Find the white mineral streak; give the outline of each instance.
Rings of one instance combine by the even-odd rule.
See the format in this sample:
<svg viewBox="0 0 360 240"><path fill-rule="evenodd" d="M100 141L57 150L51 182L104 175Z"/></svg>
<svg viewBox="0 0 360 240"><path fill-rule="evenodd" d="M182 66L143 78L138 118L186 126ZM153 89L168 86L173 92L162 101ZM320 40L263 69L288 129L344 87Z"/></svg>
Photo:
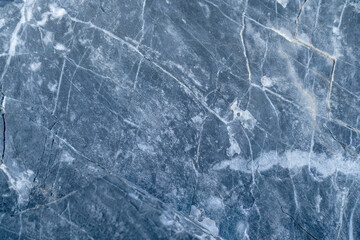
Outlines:
<svg viewBox="0 0 360 240"><path fill-rule="evenodd" d="M253 161L256 166L258 171L262 172L268 170L277 165L292 170L296 170L308 165L309 161L309 156L308 152L299 150L285 152L285 154L279 155L274 151L262 154L262 155ZM312 158L313 158L311 167L316 169L316 171L324 177L330 176L331 175L338 171L348 175L360 175L360 165L353 161L348 160L344 158L342 154L336 154L330 157L326 156L324 153L318 154L313 153ZM248 165L248 160L239 156L230 160L226 160L221 162L217 164L212 168L215 170L219 170L227 168L236 171L251 173L251 169Z"/></svg>

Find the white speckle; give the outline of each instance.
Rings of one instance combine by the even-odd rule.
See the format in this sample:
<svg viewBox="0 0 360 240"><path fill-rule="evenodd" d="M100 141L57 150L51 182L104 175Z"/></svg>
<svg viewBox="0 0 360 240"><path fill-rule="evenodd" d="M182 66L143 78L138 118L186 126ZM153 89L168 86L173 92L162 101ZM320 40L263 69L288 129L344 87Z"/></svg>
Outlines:
<svg viewBox="0 0 360 240"><path fill-rule="evenodd" d="M199 123L200 125L203 121L203 118L202 120L201 116L198 115L190 119L195 123Z"/></svg>
<svg viewBox="0 0 360 240"><path fill-rule="evenodd" d="M72 111L70 113L70 121L73 122L76 118L76 114Z"/></svg>
<svg viewBox="0 0 360 240"><path fill-rule="evenodd" d="M47 45L53 42L54 36L55 35L51 32L46 32L44 37L43 39L43 43L44 41L45 45Z"/></svg>
<svg viewBox="0 0 360 240"><path fill-rule="evenodd" d="M246 163L243 159L239 157L236 157L230 160L226 160L221 162L214 165L213 169L215 170L219 170L226 169L228 166L229 168L230 169L236 171L246 171L246 169L243 169L243 165L241 164L246 164Z"/></svg>
<svg viewBox="0 0 360 240"><path fill-rule="evenodd" d="M50 91L52 92L56 92L57 90L57 83L53 84L50 82L49 82L47 86Z"/></svg>
<svg viewBox="0 0 360 240"><path fill-rule="evenodd" d="M269 87L273 86L273 84L272 79L266 76L264 76L261 78L261 82L264 87Z"/></svg>
<svg viewBox="0 0 360 240"><path fill-rule="evenodd" d="M340 33L339 28L337 27L333 27L332 30L333 33L337 35L341 34Z"/></svg>
<svg viewBox="0 0 360 240"><path fill-rule="evenodd" d="M234 119L240 114L242 110L237 106L237 100L235 100L231 105L230 107L233 112L233 119Z"/></svg>
<svg viewBox="0 0 360 240"><path fill-rule="evenodd" d="M151 146L141 143L140 143L138 144L137 145L140 150L141 150L145 152L149 152L152 153L154 152L154 148Z"/></svg>
<svg viewBox="0 0 360 240"><path fill-rule="evenodd" d="M0 19L0 28L2 28L5 24L5 19Z"/></svg>
<svg viewBox="0 0 360 240"><path fill-rule="evenodd" d="M92 165L88 165L87 168L90 173L98 173L99 171L100 170Z"/></svg>
<svg viewBox="0 0 360 240"><path fill-rule="evenodd" d="M138 198L138 196L134 193L129 193L128 196L132 198L137 200Z"/></svg>
<svg viewBox="0 0 360 240"><path fill-rule="evenodd" d="M63 44L57 43L56 44L54 47L56 50L61 51L66 51L67 49Z"/></svg>
<svg viewBox="0 0 360 240"><path fill-rule="evenodd" d="M233 120L235 119L239 119L242 124L244 128L249 129L253 129L255 126L257 121L256 120L248 110L243 111L238 107L237 106L237 100L236 100L232 103L231 108L232 112L233 110Z"/></svg>
<svg viewBox="0 0 360 240"><path fill-rule="evenodd" d="M283 8L286 8L287 5L289 0L277 0L278 3L282 5Z"/></svg>
<svg viewBox="0 0 360 240"><path fill-rule="evenodd" d="M223 206L222 201L219 197L213 196L211 196L211 197L207 199L207 207L208 207L212 210L216 210L223 209Z"/></svg>
<svg viewBox="0 0 360 240"><path fill-rule="evenodd" d="M65 15L67 14L66 10L64 8L60 8L55 4L50 4L49 7L52 17L56 19L60 18L60 19Z"/></svg>
<svg viewBox="0 0 360 240"><path fill-rule="evenodd" d="M193 148L193 146L189 144L186 144L186 145L184 149L185 152L189 152L188 151Z"/></svg>
<svg viewBox="0 0 360 240"><path fill-rule="evenodd" d="M319 214L320 212L320 204L322 200L321 196L318 194L315 198L316 203L315 207L316 205L316 210Z"/></svg>
<svg viewBox="0 0 360 240"><path fill-rule="evenodd" d="M214 110L217 114L220 114L222 110L221 108L217 107L215 107Z"/></svg>
<svg viewBox="0 0 360 240"><path fill-rule="evenodd" d="M242 111L240 115L240 120L242 123L244 127L244 128L249 129L253 129L255 126L257 121L256 120L248 110L244 110L246 111Z"/></svg>
<svg viewBox="0 0 360 240"><path fill-rule="evenodd" d="M41 62L33 62L35 63L31 63L30 66L31 71L35 72L40 69L41 65Z"/></svg>
<svg viewBox="0 0 360 240"><path fill-rule="evenodd" d="M60 161L63 162L70 164L76 159L70 155L70 152L69 154L66 150L65 152L63 152L61 156Z"/></svg>

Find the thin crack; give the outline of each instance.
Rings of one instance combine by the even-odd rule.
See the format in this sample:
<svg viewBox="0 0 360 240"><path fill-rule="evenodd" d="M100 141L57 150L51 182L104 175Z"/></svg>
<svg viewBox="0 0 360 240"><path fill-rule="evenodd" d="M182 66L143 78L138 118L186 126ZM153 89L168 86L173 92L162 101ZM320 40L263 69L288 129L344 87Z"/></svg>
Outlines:
<svg viewBox="0 0 360 240"><path fill-rule="evenodd" d="M294 35L296 37L298 33L298 24L300 20L301 12L302 14L303 8L304 6L307 1L308 0L304 0L303 3L302 3L300 8L295 22L296 26L295 28Z"/></svg>
<svg viewBox="0 0 360 240"><path fill-rule="evenodd" d="M282 212L292 219L297 226L300 227L301 230L303 231L313 239L318 240L315 236L306 230L294 217L288 213L284 211L282 206L280 204L281 210Z"/></svg>
<svg viewBox="0 0 360 240"><path fill-rule="evenodd" d="M336 64L336 60L334 58L333 61L330 77L328 92L327 97L327 102L328 114L328 118L331 119L331 106L330 101L332 88L334 75L335 68Z"/></svg>
<svg viewBox="0 0 360 240"><path fill-rule="evenodd" d="M155 62L147 57L134 46L134 45L119 37L113 33L107 30L102 28L95 25L91 22L84 21L68 15L69 19L72 21L80 23L86 25L91 28L95 29L102 32L111 38L112 38L117 41L126 46L131 50L150 62L153 65L171 78L175 80L182 87L186 93L192 97L195 102L197 102L209 112L219 119L222 123L227 124L228 122L220 116L205 103L202 98L200 100L199 98L195 92L188 86L177 78L172 74L165 69L159 64Z"/></svg>

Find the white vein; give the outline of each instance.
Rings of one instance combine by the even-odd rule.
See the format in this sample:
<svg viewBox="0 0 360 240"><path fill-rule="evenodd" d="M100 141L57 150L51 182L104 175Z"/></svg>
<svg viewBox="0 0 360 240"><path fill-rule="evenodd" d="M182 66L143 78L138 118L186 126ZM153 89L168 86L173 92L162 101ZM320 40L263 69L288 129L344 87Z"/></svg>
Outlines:
<svg viewBox="0 0 360 240"><path fill-rule="evenodd" d="M347 6L348 0L346 0L346 1L343 6L341 13L339 22L337 28L339 29L341 27L343 16L345 9Z"/></svg>
<svg viewBox="0 0 360 240"><path fill-rule="evenodd" d="M66 60L64 58L63 62L60 76L58 84L57 94L56 96L54 108L52 114L53 115L54 115L57 108L58 101L60 92L60 90L62 82L64 70L66 64Z"/></svg>
<svg viewBox="0 0 360 240"><path fill-rule="evenodd" d="M19 33L22 26L26 21L25 11L26 9L26 3L24 3L20 11L21 17L14 30L11 36L10 40L10 44L8 52L8 58L7 58L3 73L2 74L0 78L0 81L1 83L6 73L11 62L12 57L15 56L16 52L16 48L18 44L19 38Z"/></svg>
<svg viewBox="0 0 360 240"><path fill-rule="evenodd" d="M247 10L248 0L246 0L244 10L242 14L242 27L240 31L240 38L243 50L243 54L245 58L247 71L248 71L248 80L251 84L251 72L247 55L246 51L246 47L245 46L243 33L245 29L245 15Z"/></svg>
<svg viewBox="0 0 360 240"><path fill-rule="evenodd" d="M227 124L228 122L220 116L205 103L204 100L198 98L194 92L186 85L172 74L166 70L157 63L151 60L149 60L154 66L160 70L173 79L184 89L187 94L191 96L198 102L209 112L219 119L222 123ZM145 55L138 50L135 46L121 38L117 36L111 32L95 25L91 22L87 22L68 15L71 20L88 26L91 28L93 28L102 32L113 39L118 41L122 44L127 46L129 49L138 54L142 57L146 59L148 59Z"/></svg>
<svg viewBox="0 0 360 240"><path fill-rule="evenodd" d="M133 86L133 90L135 90L137 85L139 72L140 70L143 59L144 58L141 58L138 65L136 74Z"/></svg>
<svg viewBox="0 0 360 240"><path fill-rule="evenodd" d="M140 30L142 35L141 36L140 40L139 40L137 45L136 48L139 48L139 46L143 40L145 32L144 33L145 21L144 15L145 13L145 8L147 0L143 0L142 9L141 15L142 19L142 23L141 30Z"/></svg>

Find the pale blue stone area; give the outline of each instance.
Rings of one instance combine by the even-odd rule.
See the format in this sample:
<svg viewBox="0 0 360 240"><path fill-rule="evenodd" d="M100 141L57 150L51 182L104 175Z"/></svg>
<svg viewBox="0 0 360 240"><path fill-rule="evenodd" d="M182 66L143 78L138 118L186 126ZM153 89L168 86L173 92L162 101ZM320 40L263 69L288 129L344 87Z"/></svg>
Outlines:
<svg viewBox="0 0 360 240"><path fill-rule="evenodd" d="M0 87L1 103L0 138L0 239L249 239L295 240L300 239L360 240L360 2L356 0L43 0L0 0Z"/></svg>

